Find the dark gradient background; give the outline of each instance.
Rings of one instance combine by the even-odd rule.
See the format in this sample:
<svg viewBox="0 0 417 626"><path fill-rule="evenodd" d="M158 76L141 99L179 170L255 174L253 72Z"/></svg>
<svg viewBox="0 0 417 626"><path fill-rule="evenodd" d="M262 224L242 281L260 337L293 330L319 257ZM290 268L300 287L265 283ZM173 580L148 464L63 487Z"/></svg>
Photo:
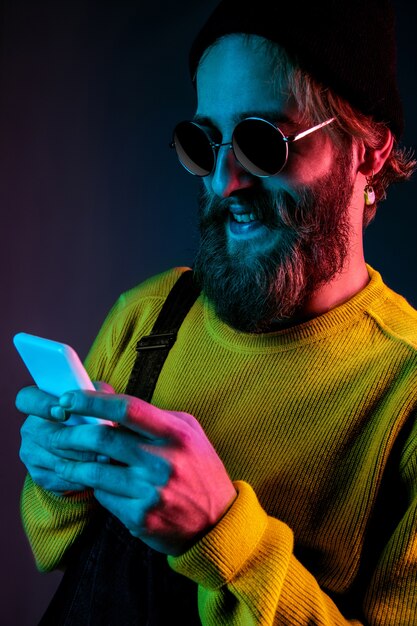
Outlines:
<svg viewBox="0 0 417 626"><path fill-rule="evenodd" d="M154 0L148 3L121 0L110 2L9 0L1 5L2 38L0 64L0 156L1 378L1 538L0 625L35 626L61 576L37 574L19 517L19 494L25 471L18 457L21 416L13 406L17 389L31 382L12 345L12 336L19 331L31 332L72 344L83 359L107 312L119 293L151 275L173 266L191 264L198 240L196 225L196 180L181 169L168 145L174 122L192 115L195 101L187 70L187 52L195 31L217 2ZM382 272L386 282L417 307L417 253L416 242L417 181L393 187L366 235L367 261ZM415 2L402 0L398 4L399 78L407 122L403 143L417 148L416 37L417 23Z"/></svg>

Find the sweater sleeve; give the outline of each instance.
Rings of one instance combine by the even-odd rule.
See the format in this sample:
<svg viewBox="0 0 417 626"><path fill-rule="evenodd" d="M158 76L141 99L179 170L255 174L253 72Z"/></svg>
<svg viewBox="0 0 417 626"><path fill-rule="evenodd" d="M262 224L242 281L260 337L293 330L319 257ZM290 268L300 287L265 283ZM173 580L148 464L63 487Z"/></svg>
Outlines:
<svg viewBox="0 0 417 626"><path fill-rule="evenodd" d="M36 484L28 473L25 480L21 498L21 511L23 526L30 543L38 570L42 572L52 571L60 566L67 551L84 529L93 511L97 504L91 491L75 492L68 496L61 497L45 490Z"/></svg>
<svg viewBox="0 0 417 626"><path fill-rule="evenodd" d="M413 625L417 624L417 424L414 424L414 434L410 437L401 459L400 470L407 506L398 523L381 553L365 597L365 612L370 624L393 626L402 624ZM379 523L384 524L385 520L381 519Z"/></svg>
<svg viewBox="0 0 417 626"><path fill-rule="evenodd" d="M381 559L380 567L370 584L362 616L350 620L344 617L333 600L320 587L316 579L293 555L293 532L286 524L266 514L251 487L243 481L235 481L238 497L227 513L211 531L185 553L177 557L168 556L168 561L173 570L195 581L199 587L199 611L203 626L271 626L277 624L332 626L353 625L394 626L415 624L417 615L416 582L417 574L416 501L410 508L385 554Z"/></svg>

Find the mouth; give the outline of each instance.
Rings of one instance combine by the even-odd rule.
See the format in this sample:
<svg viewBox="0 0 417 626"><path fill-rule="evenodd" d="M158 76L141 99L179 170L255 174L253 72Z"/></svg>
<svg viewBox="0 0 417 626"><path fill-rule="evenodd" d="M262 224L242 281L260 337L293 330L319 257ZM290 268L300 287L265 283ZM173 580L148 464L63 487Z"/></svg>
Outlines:
<svg viewBox="0 0 417 626"><path fill-rule="evenodd" d="M231 237L235 239L244 239L251 238L264 232L267 228L256 213L246 210L242 207L234 207L229 210L228 221L228 230Z"/></svg>
<svg viewBox="0 0 417 626"><path fill-rule="evenodd" d="M255 221L257 221L257 216L253 213L235 213L231 212L230 215L232 220L238 223L249 223Z"/></svg>

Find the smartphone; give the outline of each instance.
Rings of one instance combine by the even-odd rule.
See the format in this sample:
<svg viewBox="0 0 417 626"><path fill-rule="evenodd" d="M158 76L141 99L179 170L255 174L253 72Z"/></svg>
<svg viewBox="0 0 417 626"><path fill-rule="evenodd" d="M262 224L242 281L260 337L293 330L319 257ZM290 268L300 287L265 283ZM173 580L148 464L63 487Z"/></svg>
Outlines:
<svg viewBox="0 0 417 626"><path fill-rule="evenodd" d="M83 390L96 390L77 353L70 345L27 333L21 332L12 337L14 344L38 388L57 397L68 391L78 389ZM101 423L113 425L111 421L89 416L72 415L64 423L68 425L74 425L82 423Z"/></svg>

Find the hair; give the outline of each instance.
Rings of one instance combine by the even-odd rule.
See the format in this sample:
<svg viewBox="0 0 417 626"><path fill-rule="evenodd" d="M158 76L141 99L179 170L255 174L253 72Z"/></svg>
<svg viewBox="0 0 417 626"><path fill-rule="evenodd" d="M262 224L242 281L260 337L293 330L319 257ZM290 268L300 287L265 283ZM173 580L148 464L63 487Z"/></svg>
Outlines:
<svg viewBox="0 0 417 626"><path fill-rule="evenodd" d="M278 44L257 35L239 33L247 43L255 44L267 50L273 65L271 81L278 91L286 90L288 97L293 97L299 110L303 112L303 123L318 124L324 120L335 117L335 122L322 129L341 147L351 146L356 142L362 142L366 150L375 150L382 146L386 140L388 123L373 120L372 116L366 115L353 106L344 98L340 96L332 89L325 86L299 67L294 59ZM375 192L375 203L364 208L363 227L366 228L375 216L378 202L385 200L388 187L392 184L409 180L417 166L413 150L400 145L395 136L393 148L382 169L372 177L372 186ZM202 63L209 50L217 44L225 35L214 42L203 54L199 62Z"/></svg>

